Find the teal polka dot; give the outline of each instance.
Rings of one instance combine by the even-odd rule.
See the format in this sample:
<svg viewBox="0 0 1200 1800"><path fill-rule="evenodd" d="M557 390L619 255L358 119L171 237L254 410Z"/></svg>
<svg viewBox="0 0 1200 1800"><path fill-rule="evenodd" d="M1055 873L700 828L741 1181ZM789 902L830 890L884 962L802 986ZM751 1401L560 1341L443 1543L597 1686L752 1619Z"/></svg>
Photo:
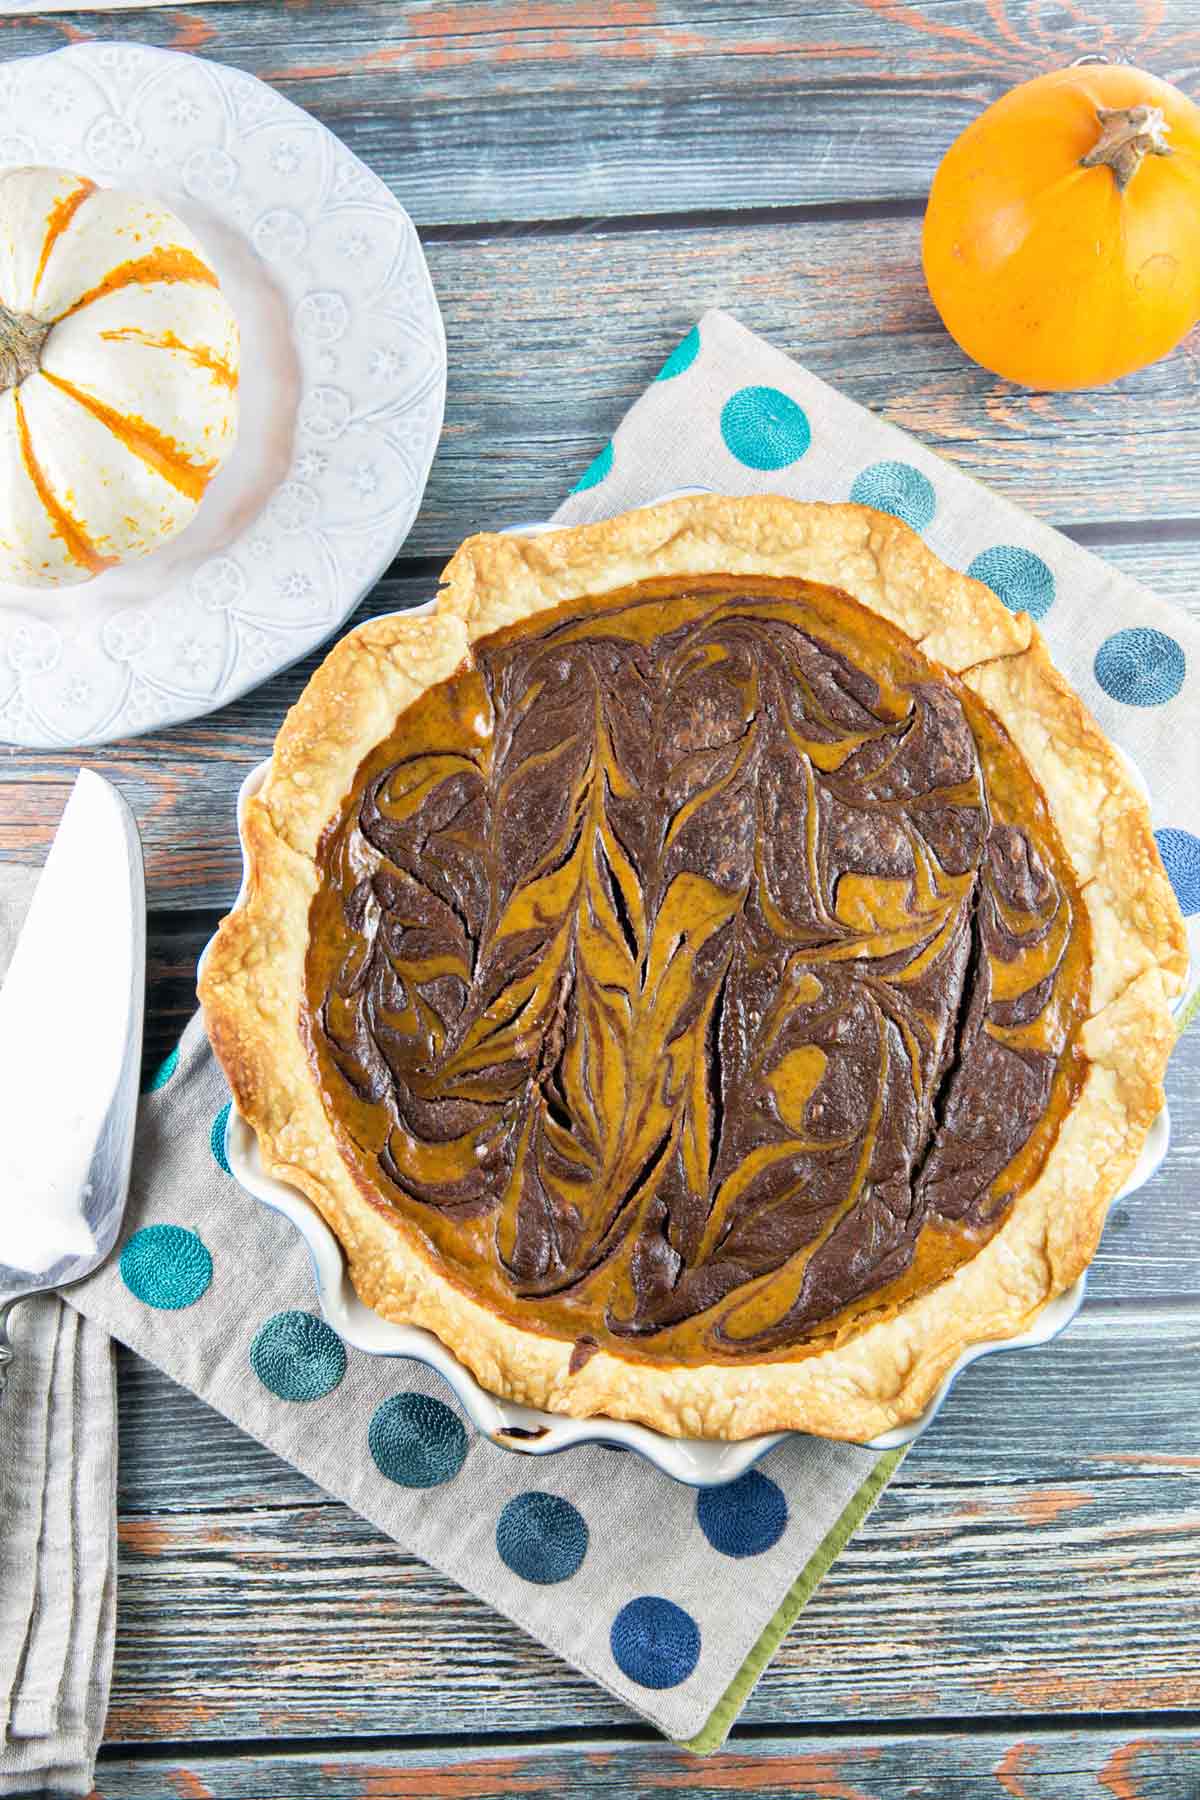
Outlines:
<svg viewBox="0 0 1200 1800"><path fill-rule="evenodd" d="M587 1551L589 1535L585 1520L576 1507L564 1498L539 1491L529 1491L516 1496L504 1506L496 1531L497 1552L508 1568L522 1579L540 1585L551 1585L569 1579L578 1569Z"/></svg>
<svg viewBox="0 0 1200 1800"><path fill-rule="evenodd" d="M124 1283L135 1297L156 1309L172 1311L189 1307L203 1296L212 1281L213 1264L210 1252L195 1231L171 1224L159 1224L142 1228L129 1239L121 1253L119 1268Z"/></svg>
<svg viewBox="0 0 1200 1800"><path fill-rule="evenodd" d="M142 1092L148 1094L161 1090L171 1080L177 1069L179 1058L179 1045L171 1050L144 1084Z"/></svg>
<svg viewBox="0 0 1200 1800"><path fill-rule="evenodd" d="M811 431L807 416L801 407L779 389L763 386L749 386L739 390L726 402L721 414L721 432L729 452L745 466L758 471L779 470L799 460L807 451L811 442Z"/></svg>
<svg viewBox="0 0 1200 1800"><path fill-rule="evenodd" d="M981 552L970 563L967 574L990 588L1011 612L1025 611L1035 620L1041 620L1049 611L1055 599L1056 585L1053 573L1042 559L1032 552L1018 546L998 545Z"/></svg>
<svg viewBox="0 0 1200 1800"><path fill-rule="evenodd" d="M1134 627L1114 633L1102 643L1095 657L1094 672L1098 684L1110 697L1124 704L1141 707L1157 706L1172 700L1181 690L1186 674L1186 659L1182 647L1170 636L1152 628Z"/></svg>
<svg viewBox="0 0 1200 1800"><path fill-rule="evenodd" d="M391 1397L377 1408L369 1425L368 1438L370 1453L382 1475L403 1487L426 1488L446 1483L458 1473L467 1454L467 1437L461 1421L448 1406L426 1395L410 1392Z"/></svg>
<svg viewBox="0 0 1200 1800"><path fill-rule="evenodd" d="M225 1174L231 1175L232 1171L227 1158L225 1146L225 1135L231 1111L231 1102L226 1102L214 1119L210 1136L210 1145L213 1156Z"/></svg>
<svg viewBox="0 0 1200 1800"><path fill-rule="evenodd" d="M896 517L918 532L924 531L933 518L936 508L935 490L927 477L912 465L897 461L881 461L862 470L855 478L850 491L850 500L854 503L875 508Z"/></svg>
<svg viewBox="0 0 1200 1800"><path fill-rule="evenodd" d="M1176 895L1181 911L1188 917L1200 915L1200 837L1179 828L1168 827L1158 830L1154 834L1163 863Z"/></svg>
<svg viewBox="0 0 1200 1800"><path fill-rule="evenodd" d="M670 354L655 377L658 382L672 379L684 373L695 362L700 346L700 336L698 327L693 327Z"/></svg>
<svg viewBox="0 0 1200 1800"><path fill-rule="evenodd" d="M610 440L598 454L580 477L572 491L576 493L581 493L598 485L607 478L613 467L614 455L613 444Z"/></svg>
<svg viewBox="0 0 1200 1800"><path fill-rule="evenodd" d="M293 1310L272 1315L258 1330L250 1347L250 1363L265 1388L281 1399L304 1402L323 1397L337 1387L346 1372L347 1360L344 1344L326 1321L308 1312Z"/></svg>

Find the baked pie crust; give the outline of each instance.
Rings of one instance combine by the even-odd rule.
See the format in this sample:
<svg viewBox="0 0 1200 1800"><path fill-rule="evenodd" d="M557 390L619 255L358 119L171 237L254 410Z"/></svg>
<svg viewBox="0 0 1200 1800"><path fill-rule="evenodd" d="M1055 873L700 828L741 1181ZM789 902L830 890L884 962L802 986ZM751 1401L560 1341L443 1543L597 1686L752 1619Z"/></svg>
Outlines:
<svg viewBox="0 0 1200 1800"><path fill-rule="evenodd" d="M432 1329L492 1392L559 1413L638 1420L670 1434L733 1439L785 1427L861 1441L917 1416L967 1345L1016 1335L1084 1269L1157 1111L1187 959L1184 930L1141 797L1119 756L1055 668L1034 623L943 563L901 522L867 508L705 495L538 537L475 536L451 560L433 613L370 620L336 645L284 722L265 782L244 813L248 886L207 955L199 989L210 1037L269 1171L307 1194L343 1243L356 1291L383 1316ZM634 869L626 765L639 763L646 671L670 664L681 683L670 782L693 783L658 848L655 876ZM592 932L593 974L547 985L565 943L552 904L590 819L604 842L573 891L573 967ZM475 765L513 745L535 702L547 709L521 769L491 796L486 849ZM835 882L808 839L813 917L780 913L789 854L803 860L806 815L843 858ZM671 1020L650 1013L648 973L684 944L690 996ZM496 923L498 832L520 815L521 904ZM722 1031L738 1056L787 979L789 1011L748 1075L722 1069ZM490 924L440 880L446 856L493 869ZM463 755L433 771L387 747L435 725ZM616 635L591 725L570 671ZM769 725L794 777L781 786L765 762L749 776L740 746ZM650 947L652 887L658 922L672 890L695 902L661 954ZM665 1071L640 1113L611 1068L616 1043L628 1069ZM1026 1105L1029 1116L992 1180L987 1136ZM372 1029L408 1070L400 1111L387 1094ZM689 870L665 848L691 809L701 813ZM864 1070L874 1072L872 1133L846 1115ZM877 1062L854 1048L865 1017L881 1021ZM757 1196L741 1221L711 1224L738 1194ZM432 894L413 886L415 818ZM853 644L879 645L865 689ZM420 812L444 775L453 805ZM392 876L379 875L378 843L398 845ZM792 682L807 693L808 723L789 712ZM936 921L917 952L909 911ZM729 948L738 906L752 948ZM429 1044L441 1087L413 1057ZM593 781L602 736L613 765ZM358 941L390 947L374 964Z"/></svg>

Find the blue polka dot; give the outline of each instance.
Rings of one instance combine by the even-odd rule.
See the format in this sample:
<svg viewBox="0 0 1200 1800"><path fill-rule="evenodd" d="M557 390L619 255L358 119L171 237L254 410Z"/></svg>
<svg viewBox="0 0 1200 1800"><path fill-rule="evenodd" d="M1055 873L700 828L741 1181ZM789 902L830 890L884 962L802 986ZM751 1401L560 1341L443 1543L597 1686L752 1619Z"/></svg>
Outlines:
<svg viewBox="0 0 1200 1800"><path fill-rule="evenodd" d="M698 1662L701 1644L700 1630L692 1616L670 1600L655 1596L643 1596L628 1603L617 1615L611 1628L610 1641L613 1658L628 1679L646 1688L665 1689L679 1685L691 1675Z"/></svg>
<svg viewBox="0 0 1200 1800"><path fill-rule="evenodd" d="M1098 684L1111 698L1128 705L1148 707L1167 703L1179 693L1186 675L1186 658L1183 650L1176 640L1153 628L1135 627L1118 631L1102 643L1095 657L1094 672Z"/></svg>
<svg viewBox="0 0 1200 1800"><path fill-rule="evenodd" d="M211 1254L196 1232L173 1224L157 1224L140 1229L127 1242L120 1256L119 1268L122 1279L131 1293L146 1304L160 1310L174 1311L189 1307L201 1298L210 1286L214 1269Z"/></svg>
<svg viewBox="0 0 1200 1800"><path fill-rule="evenodd" d="M504 1508L496 1529L497 1550L503 1562L515 1574L530 1582L547 1585L567 1580L577 1571L586 1554L589 1536L587 1526L578 1509L562 1497L531 1490L515 1497Z"/></svg>
<svg viewBox="0 0 1200 1800"><path fill-rule="evenodd" d="M213 1156L222 1170L229 1176L232 1172L226 1155L225 1136L231 1110L231 1102L226 1102L214 1119L210 1136L210 1145Z"/></svg>
<svg viewBox="0 0 1200 1800"><path fill-rule="evenodd" d="M172 1078L177 1068L179 1059L179 1047L177 1046L171 1050L144 1084L141 1092L148 1094L161 1090Z"/></svg>
<svg viewBox="0 0 1200 1800"><path fill-rule="evenodd" d="M573 493L581 493L598 485L607 478L613 467L614 455L613 445L610 440L597 455L575 484Z"/></svg>
<svg viewBox="0 0 1200 1800"><path fill-rule="evenodd" d="M670 354L655 377L657 381L670 380L685 372L694 363L700 347L700 336L698 327L693 327Z"/></svg>
<svg viewBox="0 0 1200 1800"><path fill-rule="evenodd" d="M979 553L969 564L967 574L990 588L1011 612L1025 611L1035 620L1041 620L1049 611L1055 599L1056 587L1054 575L1046 563L1034 553L1018 546L998 545Z"/></svg>
<svg viewBox="0 0 1200 1800"><path fill-rule="evenodd" d="M324 1397L339 1385L346 1371L347 1359L344 1344L329 1325L314 1314L294 1309L273 1315L258 1330L250 1347L250 1362L258 1378L269 1391L281 1399L304 1402Z"/></svg>
<svg viewBox="0 0 1200 1800"><path fill-rule="evenodd" d="M802 408L781 390L763 386L748 386L733 394L721 411L721 430L724 441L731 454L747 467L760 471L779 470L800 459L811 445L811 432L807 416Z"/></svg>
<svg viewBox="0 0 1200 1800"><path fill-rule="evenodd" d="M756 1470L750 1470L736 1480L723 1486L700 1490L697 1502L697 1515L700 1526L712 1547L722 1554L737 1558L755 1556L772 1548L780 1540L788 1521L788 1505L779 1486Z"/></svg>
<svg viewBox="0 0 1200 1800"><path fill-rule="evenodd" d="M1200 837L1179 828L1162 828L1154 834L1164 866L1172 885L1181 910L1187 917L1200 913Z"/></svg>
<svg viewBox="0 0 1200 1800"><path fill-rule="evenodd" d="M896 461L882 461L863 469L855 478L850 491L850 500L855 503L875 508L896 517L920 533L930 524L936 509L935 489L925 475L911 465Z"/></svg>
<svg viewBox="0 0 1200 1800"><path fill-rule="evenodd" d="M434 1487L452 1479L460 1470L467 1452L467 1435L457 1415L447 1405L426 1395L410 1392L388 1398L376 1410L369 1425L368 1442L371 1454L382 1475L399 1485L412 1488Z"/></svg>

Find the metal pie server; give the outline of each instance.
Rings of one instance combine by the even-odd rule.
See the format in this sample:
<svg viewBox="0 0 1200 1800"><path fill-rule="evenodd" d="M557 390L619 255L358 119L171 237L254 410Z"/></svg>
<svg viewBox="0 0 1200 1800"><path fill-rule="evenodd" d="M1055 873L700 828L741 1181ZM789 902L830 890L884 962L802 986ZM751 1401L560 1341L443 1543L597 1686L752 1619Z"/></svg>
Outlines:
<svg viewBox="0 0 1200 1800"><path fill-rule="evenodd" d="M82 768L65 808L0 992L0 1389L14 1353L6 1327L18 1299L82 1279L108 1256L120 1227L128 1185L139 1082L145 976L145 905L142 854L135 821L117 790L97 774Z"/></svg>

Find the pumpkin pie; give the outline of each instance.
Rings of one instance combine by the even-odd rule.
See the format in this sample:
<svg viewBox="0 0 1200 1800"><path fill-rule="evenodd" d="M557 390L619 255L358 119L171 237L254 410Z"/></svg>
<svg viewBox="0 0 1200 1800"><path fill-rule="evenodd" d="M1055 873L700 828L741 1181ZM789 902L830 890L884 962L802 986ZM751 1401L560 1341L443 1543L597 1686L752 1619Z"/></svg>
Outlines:
<svg viewBox="0 0 1200 1800"><path fill-rule="evenodd" d="M492 1392L562 1413L639 1420L671 1434L733 1438L785 1427L862 1440L918 1415L965 1346L1016 1334L1084 1269L1157 1111L1186 959L1183 927L1141 796L1118 755L1054 666L1032 621L938 560L904 524L867 508L704 496L538 537L475 536L454 555L432 614L374 619L337 644L283 725L265 781L243 819L250 876L244 902L222 925L200 982L209 1033L269 1170L307 1193L342 1242L357 1292L384 1316L431 1328Z"/></svg>

